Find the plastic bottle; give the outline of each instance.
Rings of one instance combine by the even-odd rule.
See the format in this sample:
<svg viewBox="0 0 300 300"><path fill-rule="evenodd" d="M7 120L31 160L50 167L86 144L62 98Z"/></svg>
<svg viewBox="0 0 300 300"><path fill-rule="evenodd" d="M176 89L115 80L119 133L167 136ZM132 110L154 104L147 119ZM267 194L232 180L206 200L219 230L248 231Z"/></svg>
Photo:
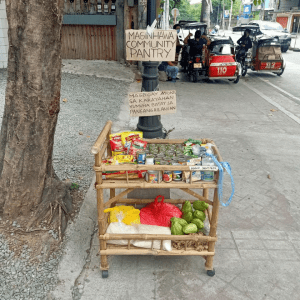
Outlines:
<svg viewBox="0 0 300 300"><path fill-rule="evenodd" d="M202 176L201 176L203 181L213 181L214 179L214 171L202 171ZM215 166L215 164L213 160L210 156L204 155L202 158L202 166ZM209 154L213 155L213 153L212 149L211 149L213 145L209 143L206 146L207 150L206 151L207 154Z"/></svg>

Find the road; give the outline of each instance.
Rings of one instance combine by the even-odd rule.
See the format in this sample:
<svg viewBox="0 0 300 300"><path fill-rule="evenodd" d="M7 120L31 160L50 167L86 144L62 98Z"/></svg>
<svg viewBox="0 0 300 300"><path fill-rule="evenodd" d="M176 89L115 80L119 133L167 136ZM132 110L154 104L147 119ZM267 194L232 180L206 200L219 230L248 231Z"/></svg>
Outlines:
<svg viewBox="0 0 300 300"><path fill-rule="evenodd" d="M109 279L102 279L99 267L99 241L95 232L86 229L92 221L97 222L95 194L92 183L81 210L78 220L70 230L76 234L70 236L66 247L70 250L62 260L58 273L59 279L62 283L54 292L55 299L72 299L70 291L76 291L74 299L88 300L93 299L154 299L158 300L193 299L203 299L232 300L236 299L273 300L284 297L293 300L299 299L300 284L298 279L300 275L300 207L299 199L300 151L300 113L298 83L299 54L288 51L284 56L287 62L286 72L281 77L271 74L258 74L251 72L237 84L227 81L203 82L191 83L183 73L176 83L160 82L160 90L177 90L177 114L162 115L162 124L168 130L174 128L169 138L212 138L218 146L224 160L230 162L235 182L235 195L231 204L220 209L214 265L217 274L212 278L207 277L204 267L204 261L196 257L109 256ZM128 99L124 100L112 132L135 129L139 118L129 118ZM90 235L90 249L76 239L79 233ZM175 199L190 199L182 190L171 190L171 197ZM227 175L224 182L223 201L227 200L230 194L230 182ZM141 91L141 82L136 82L130 85L130 91Z"/></svg>

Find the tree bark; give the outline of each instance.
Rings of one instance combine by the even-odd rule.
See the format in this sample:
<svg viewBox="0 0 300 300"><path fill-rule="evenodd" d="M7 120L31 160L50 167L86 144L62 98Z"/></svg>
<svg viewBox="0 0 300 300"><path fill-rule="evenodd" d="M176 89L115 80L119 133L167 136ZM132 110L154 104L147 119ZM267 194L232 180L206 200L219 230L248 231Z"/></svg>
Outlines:
<svg viewBox="0 0 300 300"><path fill-rule="evenodd" d="M60 108L61 70L61 31L64 0L6 0L6 8L9 27L8 32L9 43L8 62L8 73L4 112L0 138L0 213L12 219L23 217L31 224L48 213L51 203L59 203L64 209L67 214L71 207L71 198L67 188L56 176L52 164L52 157L55 129ZM33 211L35 216L28 217Z"/></svg>
<svg viewBox="0 0 300 300"><path fill-rule="evenodd" d="M204 0L202 1L201 16L201 22L203 22L207 24L207 29L211 28L210 27L210 3L208 0L208 4L206 0Z"/></svg>

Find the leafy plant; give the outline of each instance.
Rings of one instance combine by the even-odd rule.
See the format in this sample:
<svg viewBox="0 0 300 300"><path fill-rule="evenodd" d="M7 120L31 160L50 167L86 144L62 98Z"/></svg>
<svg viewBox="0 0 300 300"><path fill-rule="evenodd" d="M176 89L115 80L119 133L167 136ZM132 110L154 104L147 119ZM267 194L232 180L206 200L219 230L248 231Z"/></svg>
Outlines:
<svg viewBox="0 0 300 300"><path fill-rule="evenodd" d="M75 183L72 183L70 187L71 190L78 189L79 189L79 185Z"/></svg>

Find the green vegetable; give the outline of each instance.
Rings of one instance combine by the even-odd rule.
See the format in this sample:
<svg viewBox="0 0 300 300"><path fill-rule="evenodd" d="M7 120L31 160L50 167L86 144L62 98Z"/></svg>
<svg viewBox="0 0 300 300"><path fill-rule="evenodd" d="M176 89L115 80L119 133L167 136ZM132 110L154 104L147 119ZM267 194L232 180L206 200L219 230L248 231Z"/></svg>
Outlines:
<svg viewBox="0 0 300 300"><path fill-rule="evenodd" d="M189 201L185 201L184 205L183 203L182 212L184 213L193 212L192 206L190 202Z"/></svg>
<svg viewBox="0 0 300 300"><path fill-rule="evenodd" d="M192 220L191 223L195 224L199 230L203 228L204 227L204 223L199 219L196 219L196 218Z"/></svg>
<svg viewBox="0 0 300 300"><path fill-rule="evenodd" d="M202 211L206 210L209 206L209 204L207 204L207 203L203 201L198 200L193 203L193 208L196 210Z"/></svg>
<svg viewBox="0 0 300 300"><path fill-rule="evenodd" d="M171 234L174 235L183 235L183 227L177 222L173 222L171 228Z"/></svg>
<svg viewBox="0 0 300 300"><path fill-rule="evenodd" d="M171 218L171 220L172 224L176 222L177 222L182 226L184 226L188 224L187 221L181 218L178 218L175 217Z"/></svg>
<svg viewBox="0 0 300 300"><path fill-rule="evenodd" d="M183 232L187 234L190 233L197 233L198 231L198 229L196 225L192 223L190 224L189 224L183 227Z"/></svg>
<svg viewBox="0 0 300 300"><path fill-rule="evenodd" d="M206 216L204 212L203 211L195 210L193 214L193 218L195 219L199 219L203 222L206 218Z"/></svg>
<svg viewBox="0 0 300 300"><path fill-rule="evenodd" d="M189 213L184 213L183 218L187 223L190 223L193 218L193 216L192 212L187 212Z"/></svg>

